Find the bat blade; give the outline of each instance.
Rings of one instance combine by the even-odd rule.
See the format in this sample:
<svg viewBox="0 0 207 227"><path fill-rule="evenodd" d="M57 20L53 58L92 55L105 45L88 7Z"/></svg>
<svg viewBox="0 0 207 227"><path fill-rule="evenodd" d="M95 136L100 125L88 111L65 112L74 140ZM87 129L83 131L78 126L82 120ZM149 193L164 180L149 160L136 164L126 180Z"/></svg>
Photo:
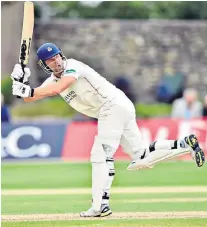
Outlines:
<svg viewBox="0 0 207 227"><path fill-rule="evenodd" d="M19 63L21 64L23 72L26 65L28 64L30 51L31 47L32 38L33 34L34 22L34 6L33 2L29 2L29 1L24 3L24 13L23 20L22 33L20 49L19 56ZM24 76L18 81L23 82L24 78ZM22 98L18 96L17 96L17 98Z"/></svg>
<svg viewBox="0 0 207 227"><path fill-rule="evenodd" d="M24 67L28 64L30 51L32 38L33 34L34 22L34 6L33 2L25 2L24 5L24 15L23 20L22 33L20 49L19 59L19 63Z"/></svg>

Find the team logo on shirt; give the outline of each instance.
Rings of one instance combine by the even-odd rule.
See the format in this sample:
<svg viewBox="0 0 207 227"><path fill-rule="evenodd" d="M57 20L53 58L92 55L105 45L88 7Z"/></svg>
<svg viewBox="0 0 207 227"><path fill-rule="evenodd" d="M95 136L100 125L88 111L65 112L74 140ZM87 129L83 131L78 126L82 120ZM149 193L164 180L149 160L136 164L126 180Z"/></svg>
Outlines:
<svg viewBox="0 0 207 227"><path fill-rule="evenodd" d="M65 97L64 95L64 100L68 103L69 103L78 95L74 92L76 91L70 91Z"/></svg>
<svg viewBox="0 0 207 227"><path fill-rule="evenodd" d="M64 74L75 73L77 72L73 69L69 69L65 71Z"/></svg>

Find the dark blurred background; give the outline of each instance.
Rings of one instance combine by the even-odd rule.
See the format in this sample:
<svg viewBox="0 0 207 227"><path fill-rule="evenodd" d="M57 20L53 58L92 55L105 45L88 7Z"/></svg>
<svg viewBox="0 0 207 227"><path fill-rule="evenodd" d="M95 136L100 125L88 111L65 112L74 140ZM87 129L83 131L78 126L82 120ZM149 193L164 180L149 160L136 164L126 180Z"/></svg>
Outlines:
<svg viewBox="0 0 207 227"><path fill-rule="evenodd" d="M37 66L36 51L39 46L45 42L52 42L59 46L67 57L80 60L92 67L126 93L135 105L138 118L164 117L172 116L186 119L206 115L206 96L207 88L207 2L148 2L130 1L124 2L114 1L83 1L67 2L56 1L52 2L35 2L35 26L29 66L32 72L31 82L32 86L39 86L47 77ZM59 97L53 98L28 104L18 100L11 95L11 82L9 75L18 59L19 48L21 37L23 2L1 2L1 25L2 29L1 42L1 87L4 98L3 105L11 116L4 119L10 119L14 121L24 119L33 119L41 117L72 118L78 115Z"/></svg>

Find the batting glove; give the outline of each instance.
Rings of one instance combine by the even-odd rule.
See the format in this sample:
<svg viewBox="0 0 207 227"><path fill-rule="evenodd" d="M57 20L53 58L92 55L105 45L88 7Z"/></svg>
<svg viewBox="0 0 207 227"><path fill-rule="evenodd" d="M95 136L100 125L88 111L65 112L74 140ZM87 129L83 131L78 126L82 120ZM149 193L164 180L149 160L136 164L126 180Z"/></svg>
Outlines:
<svg viewBox="0 0 207 227"><path fill-rule="evenodd" d="M12 71L11 76L12 80L16 80L19 81L24 75L24 78L23 83L27 83L28 85L29 78L31 74L31 72L29 68L24 68L24 72L23 72L22 68L20 64L16 64L14 67L13 72ZM24 73L25 72L25 75Z"/></svg>
<svg viewBox="0 0 207 227"><path fill-rule="evenodd" d="M29 97L33 97L34 92L34 88L33 90L29 85L26 85L22 83L17 81L13 81L12 90L12 94L15 96L19 96L23 98Z"/></svg>

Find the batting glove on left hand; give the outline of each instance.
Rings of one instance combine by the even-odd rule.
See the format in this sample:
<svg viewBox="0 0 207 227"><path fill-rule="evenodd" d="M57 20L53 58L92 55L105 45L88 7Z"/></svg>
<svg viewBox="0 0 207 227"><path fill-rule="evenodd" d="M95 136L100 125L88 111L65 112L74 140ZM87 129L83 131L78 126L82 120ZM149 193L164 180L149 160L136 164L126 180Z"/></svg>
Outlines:
<svg viewBox="0 0 207 227"><path fill-rule="evenodd" d="M17 80L18 81L24 76L23 84L24 83L28 83L30 75L31 75L31 72L29 68L24 68L24 73L20 64L16 64L14 67L12 74L11 72L11 77L13 80Z"/></svg>
<svg viewBox="0 0 207 227"><path fill-rule="evenodd" d="M13 81L12 90L12 94L15 96L19 96L24 98L29 97L33 97L34 89L33 89L28 85L26 85L22 83L17 81Z"/></svg>

